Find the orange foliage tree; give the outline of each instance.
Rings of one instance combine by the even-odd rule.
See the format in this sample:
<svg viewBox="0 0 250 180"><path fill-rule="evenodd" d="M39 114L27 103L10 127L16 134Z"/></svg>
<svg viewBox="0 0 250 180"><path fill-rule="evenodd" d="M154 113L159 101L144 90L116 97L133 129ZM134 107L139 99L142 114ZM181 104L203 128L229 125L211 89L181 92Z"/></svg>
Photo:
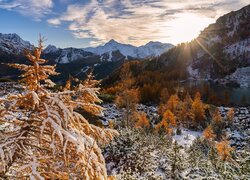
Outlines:
<svg viewBox="0 0 250 180"><path fill-rule="evenodd" d="M129 125L129 121L131 121L133 116L136 111L136 105L139 101L138 89L126 89L118 94L116 99L115 102L117 106L121 108L125 108L125 116L127 128Z"/></svg>
<svg viewBox="0 0 250 180"><path fill-rule="evenodd" d="M225 124L223 120L221 114L220 116L220 112L218 108L217 107L214 113L213 112L212 121L213 119L212 123L213 129L216 134L218 139L220 139L222 137L223 133L223 129L225 128Z"/></svg>
<svg viewBox="0 0 250 180"><path fill-rule="evenodd" d="M173 95L171 95L167 103L167 109L168 109L173 112L176 112L176 109L180 101L180 100L177 94Z"/></svg>
<svg viewBox="0 0 250 180"><path fill-rule="evenodd" d="M111 84L113 85L110 87L108 87L104 90L103 91L104 93L113 94L118 94L123 91L127 89L129 89L134 85L135 81L135 80L131 71L131 68L137 64L136 62L128 62L124 63L119 74L120 81L115 84Z"/></svg>
<svg viewBox="0 0 250 180"><path fill-rule="evenodd" d="M161 100L162 102L159 107L158 109L158 113L163 116L163 115L166 111L168 108L171 112L176 113L176 111L179 104L180 106L180 100L178 96L179 95L174 94L176 95L171 95L168 100L164 100L164 99Z"/></svg>
<svg viewBox="0 0 250 180"><path fill-rule="evenodd" d="M218 125L222 123L222 118L220 114L220 112L218 108L217 107L214 113L212 118L214 122L214 123Z"/></svg>
<svg viewBox="0 0 250 180"><path fill-rule="evenodd" d="M36 49L35 47L33 54L29 53L31 52L26 52L26 56L29 61L31 64L32 65L18 64L7 64L8 66L19 69L20 70L25 72L21 75L22 79L22 82L24 82L29 90L37 92L41 87L41 83L45 82L47 80L48 83L48 77L52 75L58 75L57 71L56 73L55 70L55 64L54 66L50 65L45 65L41 66L41 64L43 64L47 62L45 59L40 58L43 47L42 42L42 40L39 40L39 45Z"/></svg>
<svg viewBox="0 0 250 180"><path fill-rule="evenodd" d="M121 89L117 92L117 95L115 100L115 104L120 108L125 108L125 115L126 125L128 128L129 124L129 121L132 121L133 118L135 118L136 106L140 99L139 97L139 93L138 89L133 88L134 80L132 77L131 66L133 66L133 64L127 63L125 63L122 68L120 76L121 80L121 86L120 84Z"/></svg>
<svg viewBox="0 0 250 180"><path fill-rule="evenodd" d="M216 136L214 133L211 125L210 125L204 130L203 135L205 138L205 139L209 140L209 141L214 139Z"/></svg>
<svg viewBox="0 0 250 180"><path fill-rule="evenodd" d="M162 131L161 130L165 131L168 135L171 135L172 133L172 127L176 126L176 118L174 114L169 110L165 110L167 111L164 113L162 121L155 126L155 130L158 132Z"/></svg>
<svg viewBox="0 0 250 180"><path fill-rule="evenodd" d="M204 124L205 116L205 106L201 100L201 97L199 92L197 92L195 96L194 101L193 101L191 110L194 116L193 118L195 125L202 125Z"/></svg>
<svg viewBox="0 0 250 180"><path fill-rule="evenodd" d="M157 102L159 98L159 95L161 87L161 83L157 82L152 83L154 84L147 84L149 83L143 84L143 85L140 89L141 101L142 103L147 102Z"/></svg>
<svg viewBox="0 0 250 180"><path fill-rule="evenodd" d="M179 119L180 123L184 124L185 123L189 127L191 120L194 119L194 115L192 111L191 110L193 102L193 101L190 95L187 93L184 100L181 104L181 108L178 114L178 121Z"/></svg>
<svg viewBox="0 0 250 180"><path fill-rule="evenodd" d="M4 104L9 104L1 112L0 122L5 126L0 128L0 176L5 179L104 179L108 179L105 164L105 160L98 145L106 143L119 133L114 130L100 128L89 123L82 115L75 111L76 108L80 107L93 114L102 115L102 108L94 103L101 102L97 95L99 88L93 87L93 80L90 84L86 81L76 87L75 90L70 90L54 93L45 88L44 83L52 82L48 79L50 75L56 75L55 66L43 65L46 61L40 57L43 48L41 38L38 47L34 49L33 53L27 52L26 56L32 65L16 64L9 64L9 66L17 68L25 72L21 76L28 87L24 93L15 95L11 94L5 99L0 100Z"/></svg>
<svg viewBox="0 0 250 180"><path fill-rule="evenodd" d="M170 97L169 92L167 88L163 88L161 91L160 98L160 102L164 104L167 103L167 102L169 98Z"/></svg>
<svg viewBox="0 0 250 180"><path fill-rule="evenodd" d="M149 119L148 121L148 119L146 115L147 114L143 112L139 112L141 113L138 113L138 119L135 125L136 128L145 128L143 129L148 128L150 127Z"/></svg>
<svg viewBox="0 0 250 180"><path fill-rule="evenodd" d="M217 149L217 151L219 155L223 161L229 160L231 157L231 153L233 150L232 146L231 148L228 141L227 140L223 140L223 141L217 143L216 147Z"/></svg>

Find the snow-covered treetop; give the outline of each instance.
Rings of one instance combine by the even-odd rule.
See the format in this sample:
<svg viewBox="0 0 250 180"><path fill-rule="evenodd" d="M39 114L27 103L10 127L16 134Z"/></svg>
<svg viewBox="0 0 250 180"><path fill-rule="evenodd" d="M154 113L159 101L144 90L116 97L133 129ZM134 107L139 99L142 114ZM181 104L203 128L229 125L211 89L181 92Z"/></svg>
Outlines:
<svg viewBox="0 0 250 180"><path fill-rule="evenodd" d="M0 177L10 179L16 178L20 179L24 178L35 179L101 179L106 180L108 179L105 165L105 161L98 144L108 143L114 136L119 134L115 130L109 129L104 129L91 124L79 113L75 109L80 108L94 115L98 116L102 116L102 108L95 103L102 101L97 97L98 89L93 86L98 82L90 78L74 88L70 86L59 92L52 92L44 87L41 82L47 83L53 87L52 81L48 80L49 76L57 74L54 66L46 65L42 65L47 61L40 58L42 50L42 40L39 40L39 46L32 52L27 52L27 57L33 65L13 64L8 65L25 71L22 75L24 82L28 87L25 92L15 95L11 94L5 98L0 100L0 134Z"/></svg>

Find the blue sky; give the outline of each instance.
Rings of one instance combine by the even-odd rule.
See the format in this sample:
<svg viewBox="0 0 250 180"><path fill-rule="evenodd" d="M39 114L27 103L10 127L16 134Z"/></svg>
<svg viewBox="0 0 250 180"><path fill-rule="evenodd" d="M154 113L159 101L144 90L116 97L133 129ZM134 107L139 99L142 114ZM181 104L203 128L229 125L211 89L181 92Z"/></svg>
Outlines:
<svg viewBox="0 0 250 180"><path fill-rule="evenodd" d="M159 0L0 0L0 20L1 24L0 29L0 33L17 33L24 39L36 44L39 32L47 38L46 44L53 44L59 47L79 47L96 46L104 43L112 39L114 39L122 43L132 44L137 46L142 45L150 41L158 41L176 44L182 42L189 41L196 37L203 28L212 23L220 16L233 10L237 10L250 3L248 0Z"/></svg>

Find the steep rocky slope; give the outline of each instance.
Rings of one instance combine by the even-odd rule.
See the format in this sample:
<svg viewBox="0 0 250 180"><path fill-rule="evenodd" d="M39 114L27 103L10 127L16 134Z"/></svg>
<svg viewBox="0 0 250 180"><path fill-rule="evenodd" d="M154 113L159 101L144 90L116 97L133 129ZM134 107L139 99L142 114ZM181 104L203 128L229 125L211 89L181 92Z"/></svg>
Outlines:
<svg viewBox="0 0 250 180"><path fill-rule="evenodd" d="M194 79L199 80L201 79L218 81L219 83L230 84L238 84L242 86L250 86L250 42L250 5L249 5L239 10L231 12L219 18L215 23L210 25L202 31L199 36L190 42L182 43L172 48L158 57L143 61L137 66L139 74L134 73L136 77L143 73L150 72L154 74L161 73L161 79L176 80ZM119 74L120 70L114 72ZM119 77L119 75L112 75L115 77Z"/></svg>

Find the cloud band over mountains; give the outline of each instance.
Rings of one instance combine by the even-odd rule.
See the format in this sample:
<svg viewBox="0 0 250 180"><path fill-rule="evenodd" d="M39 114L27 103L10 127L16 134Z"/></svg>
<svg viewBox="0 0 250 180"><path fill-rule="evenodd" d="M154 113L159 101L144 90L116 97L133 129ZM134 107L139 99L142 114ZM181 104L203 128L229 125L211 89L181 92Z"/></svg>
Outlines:
<svg viewBox="0 0 250 180"><path fill-rule="evenodd" d="M29 16L36 20L46 20L49 24L58 28L66 27L76 38L88 38L91 45L101 44L111 39L115 39L120 42L125 43L130 43L136 45L144 44L149 41L158 41L174 43L178 43L193 38L206 26L220 16L232 10L236 10L248 4L247 0L181 0L177 1L173 0L101 0L79 1L68 0L60 1L44 0L40 1L36 0L14 0L10 1L4 0L0 0L0 8L6 9L12 11L16 11L25 16ZM57 2L65 5L64 10L60 11L54 10Z"/></svg>

